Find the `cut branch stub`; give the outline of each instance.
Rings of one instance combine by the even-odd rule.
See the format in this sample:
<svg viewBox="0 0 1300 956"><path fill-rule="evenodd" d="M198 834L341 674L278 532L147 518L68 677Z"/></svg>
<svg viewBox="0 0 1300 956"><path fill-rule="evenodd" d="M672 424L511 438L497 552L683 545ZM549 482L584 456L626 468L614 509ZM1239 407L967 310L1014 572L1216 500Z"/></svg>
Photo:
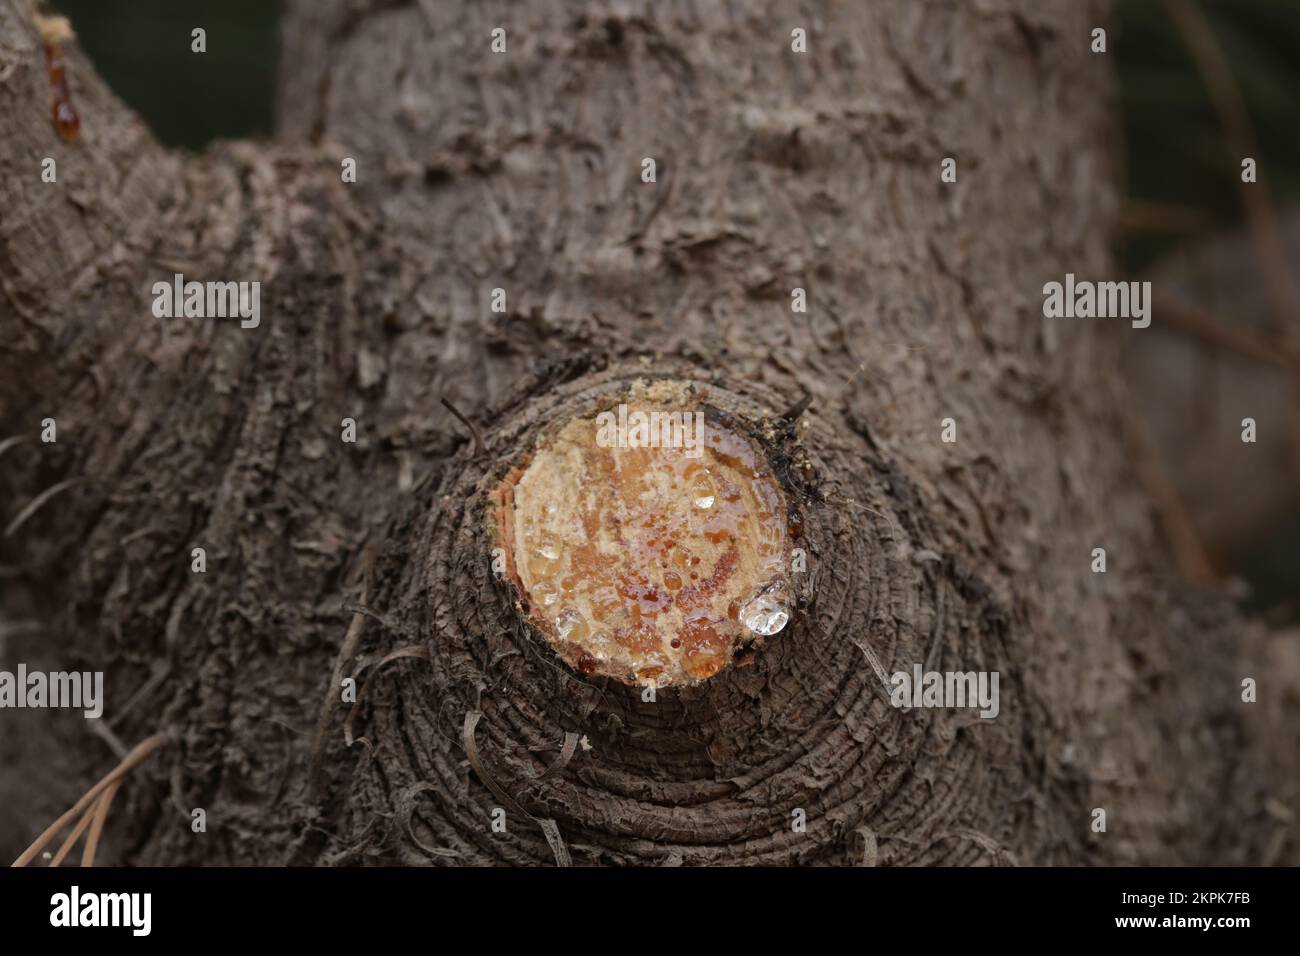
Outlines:
<svg viewBox="0 0 1300 956"><path fill-rule="evenodd" d="M564 661L583 673L615 677L628 683L660 686L699 682L724 670L740 651L782 631L790 617L792 600L789 578L792 510L751 423L704 403L689 386L670 381L641 387L543 433L527 461L507 475L496 492L497 535L524 614Z"/></svg>

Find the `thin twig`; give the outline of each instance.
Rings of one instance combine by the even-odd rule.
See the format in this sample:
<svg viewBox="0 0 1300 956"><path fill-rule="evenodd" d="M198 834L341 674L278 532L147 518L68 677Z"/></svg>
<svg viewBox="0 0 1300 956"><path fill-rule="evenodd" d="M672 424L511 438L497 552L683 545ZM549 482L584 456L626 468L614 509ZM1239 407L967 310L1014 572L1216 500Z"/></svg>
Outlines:
<svg viewBox="0 0 1300 956"><path fill-rule="evenodd" d="M479 433L475 425L454 406L447 398L443 397L440 401L442 405L468 429L471 435L473 443L470 455L477 456L484 446Z"/></svg>
<svg viewBox="0 0 1300 956"><path fill-rule="evenodd" d="M345 743L349 748L354 744L353 727L355 717L367 695L368 690L380 671L387 664L398 659L415 658L430 660L428 649L422 645L412 645L397 649L387 654L376 663L358 691L345 723L344 731Z"/></svg>
<svg viewBox="0 0 1300 956"><path fill-rule="evenodd" d="M74 477L58 483L52 486L34 498L11 522L5 530L5 536L10 537L15 533L42 507L53 497L67 488L84 480L80 477Z"/></svg>
<svg viewBox="0 0 1300 956"><path fill-rule="evenodd" d="M1243 97L1211 24L1194 0L1165 0L1165 6L1175 27L1181 36L1206 86L1225 133L1235 164L1248 157L1257 158L1255 132ZM1256 183L1246 183L1236 176L1246 215L1277 315L1300 323L1300 301L1291 278L1279 225L1264 179L1257 172Z"/></svg>
<svg viewBox="0 0 1300 956"><path fill-rule="evenodd" d="M1194 0L1165 0L1166 10L1183 40L1206 86L1225 132L1235 164L1248 157L1258 159L1256 138L1245 102L1227 59L1209 21ZM1300 296L1292 279L1279 223L1263 174L1257 170L1255 183L1247 183L1236 176L1250 233L1254 243L1271 301L1277 334L1284 339L1300 329ZM1293 466L1300 474L1300 371L1291 376L1290 418Z"/></svg>
<svg viewBox="0 0 1300 956"><path fill-rule="evenodd" d="M475 739L475 729L483 715L481 711L475 710L466 712L462 732L462 746L467 758L478 777L508 810L530 820L539 827L552 851L558 867L571 867L571 856L554 819L538 817L530 813L502 788L480 758Z"/></svg>
<svg viewBox="0 0 1300 956"><path fill-rule="evenodd" d="M1216 320L1204 310L1160 292L1154 292L1154 310L1158 313L1161 326L1199 339L1210 345L1268 364L1300 371L1300 348L1294 340L1277 341L1233 328Z"/></svg>
<svg viewBox="0 0 1300 956"><path fill-rule="evenodd" d="M58 867L68 855L82 835L91 824L98 806L97 802L86 810L76 827L73 829L50 862L49 867Z"/></svg>
<svg viewBox="0 0 1300 956"><path fill-rule="evenodd" d="M27 440L27 435L18 434L0 441L0 456L2 456L11 448Z"/></svg>
<svg viewBox="0 0 1300 956"><path fill-rule="evenodd" d="M1167 473L1137 416L1130 412L1120 414L1126 438L1134 455L1138 473L1156 509L1180 570L1186 578L1202 583L1213 583L1217 577L1213 564L1190 517L1179 491Z"/></svg>
<svg viewBox="0 0 1300 956"><path fill-rule="evenodd" d="M119 759L125 759L129 752L120 739L110 728L107 722L102 720L89 721L92 732L107 744L110 749L116 754Z"/></svg>
<svg viewBox="0 0 1300 956"><path fill-rule="evenodd" d="M793 422L800 418L804 413L810 407L814 397L810 391L805 390L801 399L795 403L785 412L780 416L782 420L786 421Z"/></svg>
<svg viewBox="0 0 1300 956"><path fill-rule="evenodd" d="M83 868L93 868L95 857L109 808L113 799L121 785L123 781L119 780L107 787L94 809L94 816L83 852L82 863Z"/></svg>
<svg viewBox="0 0 1300 956"><path fill-rule="evenodd" d="M1180 233L1200 233L1206 231L1211 223L1210 216L1203 210L1170 203L1163 203L1126 198L1121 206L1120 215L1120 227L1130 232L1141 231L1154 231Z"/></svg>
<svg viewBox="0 0 1300 956"><path fill-rule="evenodd" d="M361 600L353 613L343 642L337 654L329 685L318 716L309 764L307 779L309 791L315 791L318 785L324 754L326 731L335 708L345 665L355 654L364 632L367 615L363 609L369 598L377 553L372 546L367 545L364 552L362 573L363 589Z"/></svg>
<svg viewBox="0 0 1300 956"><path fill-rule="evenodd" d="M14 862L13 867L27 866L69 822L88 809L108 787L123 778L155 750L168 741L167 733L159 733L148 738L139 744L111 771L82 796L75 805L47 828Z"/></svg>

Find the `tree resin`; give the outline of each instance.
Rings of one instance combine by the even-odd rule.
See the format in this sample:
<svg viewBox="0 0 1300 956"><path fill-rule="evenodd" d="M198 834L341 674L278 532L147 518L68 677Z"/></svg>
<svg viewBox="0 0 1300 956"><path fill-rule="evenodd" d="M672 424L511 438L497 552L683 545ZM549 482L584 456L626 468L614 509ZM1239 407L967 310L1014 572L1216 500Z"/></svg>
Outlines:
<svg viewBox="0 0 1300 956"><path fill-rule="evenodd" d="M53 94L51 112L53 124L57 133L64 141L70 142L79 138L80 120L73 106L62 51L62 44L74 37L67 19L59 16L49 17L37 14L36 21L43 42L48 78Z"/></svg>
<svg viewBox="0 0 1300 956"><path fill-rule="evenodd" d="M513 582L531 621L566 662L583 673L614 676L628 683L659 686L698 682L722 671L742 647L780 633L790 620L789 555L792 517L787 499L763 452L734 419L715 411L706 412L683 385L661 383L637 389L616 407L622 422L701 422L703 426L676 443L663 440L674 432L624 430L612 441L607 426L613 408L572 420L541 438L527 465L508 476L496 495L498 527Z"/></svg>

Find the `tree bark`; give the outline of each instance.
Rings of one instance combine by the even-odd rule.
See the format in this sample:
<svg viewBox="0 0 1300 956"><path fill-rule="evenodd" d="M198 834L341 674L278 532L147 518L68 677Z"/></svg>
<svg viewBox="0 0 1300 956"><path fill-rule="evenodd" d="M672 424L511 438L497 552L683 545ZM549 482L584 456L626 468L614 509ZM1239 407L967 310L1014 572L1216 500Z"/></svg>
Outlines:
<svg viewBox="0 0 1300 956"><path fill-rule="evenodd" d="M503 4L318 0L288 4L278 139L182 155L161 150L73 48L67 52L83 133L75 145L55 139L39 44L25 0L0 1L0 154L6 174L0 234L0 394L7 434L28 436L0 459L6 525L43 491L74 478L0 543L6 618L30 622L0 652L34 666L105 670L110 733L127 746L161 729L174 739L126 782L107 824L103 859L136 864L723 863L1040 864L1298 862L1296 668L1281 641L1241 619L1223 595L1191 590L1174 575L1123 438L1130 409L1113 371L1141 336L1112 323L1044 321L1040 288L1067 273L1106 275L1114 208L1111 68L1086 42L1105 11L1094 3L983 2ZM492 574L486 496L546 426L634 379L663 376L706 383L771 422L808 392L813 406L782 439L804 446L814 467L790 479L806 513L809 571L800 612L752 665L646 703L638 689L572 672L523 627L509 588ZM0 752L8 766L0 847L15 855L117 759L78 716L8 712ZM996 720L890 706L886 673L927 669L999 671L1003 704ZM262 282L262 323L154 318L150 287L173 277ZM439 402L446 396L483 434L480 448ZM344 676L357 678L361 700L335 704ZM1259 680L1260 703L1241 703L1242 678ZM57 159L58 184L40 183L43 156ZM940 183L940 161L957 158L958 182ZM809 53L791 52L792 28L808 30ZM45 417L57 420L57 444L37 440ZM808 291L808 314L791 312L794 287ZM1090 571L1094 547L1108 551L1108 573ZM491 289L506 290L508 313L490 311ZM358 443L340 441L341 419L356 420ZM207 550L207 573L190 571L193 547ZM507 833L492 832L492 808L506 807ZM507 53L490 52L493 28L506 29ZM192 809L207 811L207 833L191 832ZM357 160L357 183L340 181L345 157ZM940 441L942 419L955 419L957 442ZM657 182L641 182L644 157L656 159Z"/></svg>

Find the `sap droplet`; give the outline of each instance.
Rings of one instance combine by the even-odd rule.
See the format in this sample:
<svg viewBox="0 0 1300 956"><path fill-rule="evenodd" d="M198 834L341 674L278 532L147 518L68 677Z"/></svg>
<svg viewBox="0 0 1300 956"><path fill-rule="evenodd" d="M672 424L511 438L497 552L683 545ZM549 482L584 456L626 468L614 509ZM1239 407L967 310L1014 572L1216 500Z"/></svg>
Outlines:
<svg viewBox="0 0 1300 956"><path fill-rule="evenodd" d="M699 469L691 479L691 494L695 507L704 510L712 508L716 499L716 488L713 480L706 469Z"/></svg>
<svg viewBox="0 0 1300 956"><path fill-rule="evenodd" d="M764 592L753 599L740 611L741 622L752 631L760 635L769 636L780 632L789 620L789 611L783 602L774 593Z"/></svg>
<svg viewBox="0 0 1300 956"><path fill-rule="evenodd" d="M585 639L588 633L588 628L585 620L581 614L572 608L564 608L555 619L555 624L559 638L576 642L580 642Z"/></svg>

